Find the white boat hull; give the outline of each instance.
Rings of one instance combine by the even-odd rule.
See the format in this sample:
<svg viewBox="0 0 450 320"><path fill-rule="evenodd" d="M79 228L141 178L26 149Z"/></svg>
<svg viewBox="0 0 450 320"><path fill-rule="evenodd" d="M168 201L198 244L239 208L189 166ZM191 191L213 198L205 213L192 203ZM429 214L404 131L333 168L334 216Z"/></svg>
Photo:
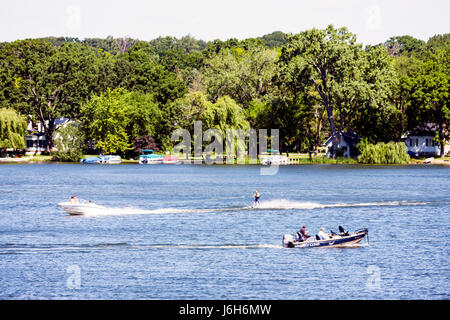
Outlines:
<svg viewBox="0 0 450 320"><path fill-rule="evenodd" d="M163 162L163 158L148 158L140 157L139 160L139 164L162 164Z"/></svg>
<svg viewBox="0 0 450 320"><path fill-rule="evenodd" d="M62 202L58 204L62 209L71 215L83 215L91 213L97 212L100 210L106 209L106 207L97 205L92 203L76 203L66 202Z"/></svg>

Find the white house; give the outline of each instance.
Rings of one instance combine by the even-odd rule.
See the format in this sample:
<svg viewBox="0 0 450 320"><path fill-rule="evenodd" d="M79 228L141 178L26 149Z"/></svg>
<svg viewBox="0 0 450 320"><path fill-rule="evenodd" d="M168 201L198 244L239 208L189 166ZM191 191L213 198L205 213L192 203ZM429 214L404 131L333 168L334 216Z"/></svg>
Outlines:
<svg viewBox="0 0 450 320"><path fill-rule="evenodd" d="M338 148L342 154L343 157L356 157L358 154L357 143L358 145L360 138L355 132L349 131L347 132L342 132L342 135L338 139ZM332 138L331 136L324 144L326 148L326 157L333 157Z"/></svg>
<svg viewBox="0 0 450 320"><path fill-rule="evenodd" d="M408 150L409 155L414 157L423 156L440 156L440 144L434 140L436 136L437 126L431 123L426 124L415 128L406 134L403 138ZM450 146L447 144L444 149L445 155L450 151Z"/></svg>
<svg viewBox="0 0 450 320"><path fill-rule="evenodd" d="M31 133L25 136L26 147L25 152L27 154L39 154L42 152L46 151L47 146L47 142L46 138L44 134L44 128L42 122L35 123L29 122L28 124L27 131ZM67 118L62 117L55 119L55 129L65 125L71 121L71 120ZM48 123L48 120L45 122Z"/></svg>

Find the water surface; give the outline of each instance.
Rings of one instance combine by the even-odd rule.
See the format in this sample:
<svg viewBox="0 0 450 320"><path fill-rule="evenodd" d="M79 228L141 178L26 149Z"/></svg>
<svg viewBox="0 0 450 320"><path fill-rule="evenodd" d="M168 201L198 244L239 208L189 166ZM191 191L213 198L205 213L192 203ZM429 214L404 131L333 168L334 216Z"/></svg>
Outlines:
<svg viewBox="0 0 450 320"><path fill-rule="evenodd" d="M450 197L450 168L436 166L366 166L307 165L281 167L277 175L269 176L260 175L260 166L126 165L30 164L26 165L0 165L0 299L448 299L450 290L448 257ZM337 231L339 224L350 230L368 227L370 239L357 248L293 249L281 248L282 234L296 232L303 224L313 235L321 228ZM87 216L69 216L57 206L58 202L66 201L73 194L109 208ZM261 192L261 206L257 209L249 208L255 188Z"/></svg>

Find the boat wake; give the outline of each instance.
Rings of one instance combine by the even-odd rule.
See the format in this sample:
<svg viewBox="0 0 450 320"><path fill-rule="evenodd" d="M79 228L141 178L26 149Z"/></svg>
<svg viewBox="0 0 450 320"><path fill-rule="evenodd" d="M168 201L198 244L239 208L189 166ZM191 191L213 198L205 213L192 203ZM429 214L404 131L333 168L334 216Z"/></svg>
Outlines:
<svg viewBox="0 0 450 320"><path fill-rule="evenodd" d="M0 254L20 254L29 253L69 251L72 252L90 251L103 250L142 250L165 249L196 249L200 250L211 249L279 249L284 247L280 245L270 244L142 244L120 243L99 243L95 244L44 244L35 245L21 244L12 244L0 245Z"/></svg>
<svg viewBox="0 0 450 320"><path fill-rule="evenodd" d="M305 202L295 201L284 199L276 199L262 202L256 207L252 209L277 209L281 210L302 209L306 209L335 208L358 207L369 207L392 206L415 206L426 205L430 204L429 202L399 201L372 202L352 203L337 203L325 204L314 202Z"/></svg>
<svg viewBox="0 0 450 320"><path fill-rule="evenodd" d="M296 201L284 199L273 199L275 200L262 201L257 207L249 206L236 206L209 208L167 208L145 209L131 206L119 207L113 207L101 206L89 208L83 212L82 216L102 216L119 215L168 214L208 213L223 212L237 212L259 210L310 210L326 208L341 208L364 207L404 206L415 206L432 205L432 202L406 201L363 202L359 203L328 203L306 202Z"/></svg>
<svg viewBox="0 0 450 320"><path fill-rule="evenodd" d="M145 209L138 208L130 206L131 207L111 207L103 206L99 208L92 208L87 211L82 215L87 216L98 216L131 215L154 214L164 214L183 213L198 212L202 210L189 209L175 208L162 208L149 210Z"/></svg>

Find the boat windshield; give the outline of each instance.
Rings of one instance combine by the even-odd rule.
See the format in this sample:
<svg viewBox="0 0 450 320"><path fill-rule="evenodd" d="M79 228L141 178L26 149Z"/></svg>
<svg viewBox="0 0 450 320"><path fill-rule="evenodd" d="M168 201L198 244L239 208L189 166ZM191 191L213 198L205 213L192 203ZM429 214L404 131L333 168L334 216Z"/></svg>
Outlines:
<svg viewBox="0 0 450 320"><path fill-rule="evenodd" d="M75 204L93 204L92 200L89 200L81 199L77 197L77 200L74 202L71 203ZM70 203L70 200L69 201Z"/></svg>

